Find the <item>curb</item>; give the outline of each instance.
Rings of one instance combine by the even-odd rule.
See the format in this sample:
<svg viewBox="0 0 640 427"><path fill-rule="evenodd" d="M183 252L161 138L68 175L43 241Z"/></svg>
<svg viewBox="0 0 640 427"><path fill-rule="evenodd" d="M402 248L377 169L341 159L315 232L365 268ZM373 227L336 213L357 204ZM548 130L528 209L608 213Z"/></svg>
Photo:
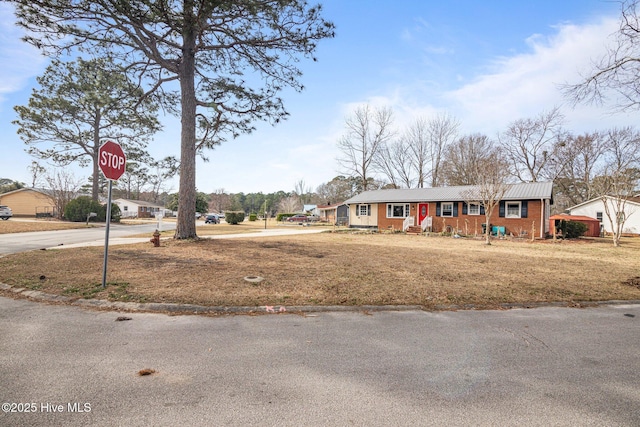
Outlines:
<svg viewBox="0 0 640 427"><path fill-rule="evenodd" d="M211 314L215 315L232 314L267 314L335 312L373 312L396 311L431 311L429 312L468 310L491 310L530 309L548 307L584 308L613 305L640 305L640 300L581 301L558 302L507 303L497 305L493 307L479 307L473 304L463 305L439 305L429 308L419 305L385 305L333 306L233 306L229 307L219 306L203 306L191 304L161 303L146 303L124 302L66 297L23 288L19 288L0 282L0 291L7 291L34 301L54 303L61 303L79 307L134 312L167 313L188 315L202 315Z"/></svg>

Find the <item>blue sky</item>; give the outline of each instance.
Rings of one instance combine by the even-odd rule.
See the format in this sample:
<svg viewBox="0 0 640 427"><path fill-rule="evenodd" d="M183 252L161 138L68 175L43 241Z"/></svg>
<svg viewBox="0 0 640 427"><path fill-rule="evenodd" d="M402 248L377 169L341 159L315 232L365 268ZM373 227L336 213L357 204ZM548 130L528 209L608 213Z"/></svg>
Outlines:
<svg viewBox="0 0 640 427"><path fill-rule="evenodd" d="M387 106L393 108L396 126L400 130L418 117L428 118L444 111L460 120L462 134L481 132L493 138L515 119L533 117L558 105L566 118L565 127L576 133L636 124L639 113L613 114L608 109L585 106L571 108L558 89L558 84L578 81L580 72L588 70L591 60L602 56L608 36L618 28L619 3L605 0L532 0L528 2L499 0L453 0L443 1L407 0L327 0L323 2L325 18L336 23L336 38L319 42L318 62L302 61L304 92L284 91L283 97L291 118L275 127L259 123L257 132L226 143L207 153L210 161L197 166L198 191L257 192L291 191L301 179L312 190L339 174L337 141L344 132L344 120L360 105ZM0 177L31 183L27 168L33 159L24 152L25 147L16 134L14 106L26 104L37 77L49 63L33 49L22 43L10 8L2 2L0 10L0 130L2 137L0 160ZM157 135L148 150L156 158L179 154L179 121L173 118L164 119L165 130ZM78 168L73 173L79 178L88 177L91 170ZM178 188L177 180L168 182L167 190L175 192Z"/></svg>

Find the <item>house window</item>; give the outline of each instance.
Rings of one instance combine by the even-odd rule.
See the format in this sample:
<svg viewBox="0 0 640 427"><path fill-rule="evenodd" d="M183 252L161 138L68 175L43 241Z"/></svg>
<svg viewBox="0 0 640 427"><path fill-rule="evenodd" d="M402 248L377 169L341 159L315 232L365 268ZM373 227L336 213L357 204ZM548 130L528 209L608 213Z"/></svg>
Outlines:
<svg viewBox="0 0 640 427"><path fill-rule="evenodd" d="M509 218L520 218L521 216L521 202L506 202L506 217Z"/></svg>
<svg viewBox="0 0 640 427"><path fill-rule="evenodd" d="M625 221L625 212L621 211L623 212L616 212L616 218L618 223L624 223Z"/></svg>
<svg viewBox="0 0 640 427"><path fill-rule="evenodd" d="M356 210L357 214L357 216L369 216L370 214L370 205L358 205Z"/></svg>
<svg viewBox="0 0 640 427"><path fill-rule="evenodd" d="M453 217L453 203L451 202L443 202L441 205L441 216L444 217Z"/></svg>
<svg viewBox="0 0 640 427"><path fill-rule="evenodd" d="M128 207L126 204L123 208L123 209L125 212L128 211Z"/></svg>
<svg viewBox="0 0 640 427"><path fill-rule="evenodd" d="M409 216L410 208L410 204L387 204L387 218L404 218Z"/></svg>
<svg viewBox="0 0 640 427"><path fill-rule="evenodd" d="M603 220L603 212L596 212L596 217L599 222L602 222Z"/></svg>
<svg viewBox="0 0 640 427"><path fill-rule="evenodd" d="M480 204L478 203L469 203L468 206L468 215L480 215Z"/></svg>

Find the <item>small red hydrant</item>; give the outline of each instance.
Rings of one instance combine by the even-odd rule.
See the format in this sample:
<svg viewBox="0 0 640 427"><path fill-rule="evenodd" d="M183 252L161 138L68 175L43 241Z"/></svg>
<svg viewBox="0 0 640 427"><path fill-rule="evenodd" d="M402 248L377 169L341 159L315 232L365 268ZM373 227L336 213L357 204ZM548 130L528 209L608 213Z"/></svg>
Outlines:
<svg viewBox="0 0 640 427"><path fill-rule="evenodd" d="M156 229L154 233L153 234L153 238L149 240L152 244L153 242L154 247L159 247L160 245L160 232Z"/></svg>

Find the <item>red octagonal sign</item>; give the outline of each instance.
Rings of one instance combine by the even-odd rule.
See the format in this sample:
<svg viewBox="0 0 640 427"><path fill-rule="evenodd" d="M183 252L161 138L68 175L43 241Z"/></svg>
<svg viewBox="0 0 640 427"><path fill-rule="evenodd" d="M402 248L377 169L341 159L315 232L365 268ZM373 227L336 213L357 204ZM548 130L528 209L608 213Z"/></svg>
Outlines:
<svg viewBox="0 0 640 427"><path fill-rule="evenodd" d="M99 147L98 159L99 167L107 179L113 180L117 180L122 176L125 171L126 165L126 156L120 145L117 143L109 140L107 141Z"/></svg>

